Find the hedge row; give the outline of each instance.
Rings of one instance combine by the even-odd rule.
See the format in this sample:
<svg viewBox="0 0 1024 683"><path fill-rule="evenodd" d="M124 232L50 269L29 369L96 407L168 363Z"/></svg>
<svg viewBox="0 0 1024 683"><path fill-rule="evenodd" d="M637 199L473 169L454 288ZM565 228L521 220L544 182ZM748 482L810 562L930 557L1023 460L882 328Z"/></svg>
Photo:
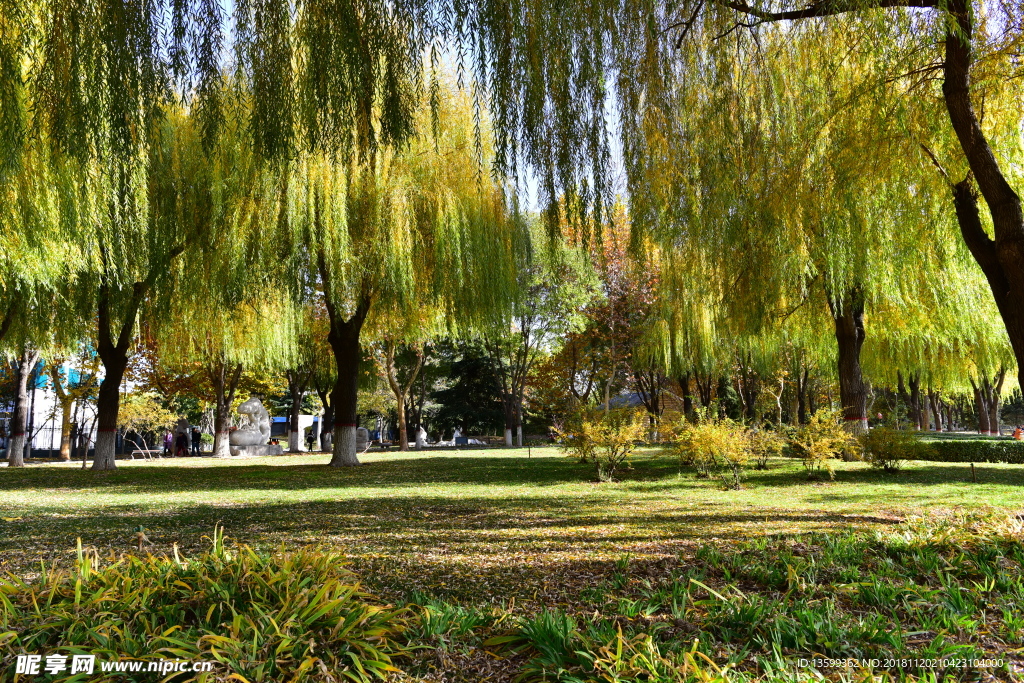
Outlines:
<svg viewBox="0 0 1024 683"><path fill-rule="evenodd" d="M926 454L922 454L921 459L940 462L964 462L1024 464L1024 441L1008 440L934 440L926 443L930 448L921 450L931 451Z"/></svg>

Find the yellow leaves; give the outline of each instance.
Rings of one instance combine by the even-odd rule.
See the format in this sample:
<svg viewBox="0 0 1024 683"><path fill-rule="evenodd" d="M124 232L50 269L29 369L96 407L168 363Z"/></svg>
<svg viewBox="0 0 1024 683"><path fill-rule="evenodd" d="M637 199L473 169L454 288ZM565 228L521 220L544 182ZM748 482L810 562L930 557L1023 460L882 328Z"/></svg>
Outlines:
<svg viewBox="0 0 1024 683"><path fill-rule="evenodd" d="M632 454L638 441L643 439L646 427L646 414L643 410L623 409L603 410L599 409L581 410L574 416L570 417L564 430L556 430L561 436L565 453L582 461L596 464L598 481L610 481L616 468Z"/></svg>
<svg viewBox="0 0 1024 683"><path fill-rule="evenodd" d="M828 473L830 478L834 478L833 459L846 449L858 447L856 439L841 423L841 412L836 410L827 410L821 409L813 414L807 424L800 427L794 435L791 442L798 454L803 458L806 469L810 471L824 467Z"/></svg>
<svg viewBox="0 0 1024 683"><path fill-rule="evenodd" d="M136 392L123 395L118 415L119 427L139 433L152 430L156 431L169 428L177 422L178 418L176 414L164 407L155 393L148 393Z"/></svg>

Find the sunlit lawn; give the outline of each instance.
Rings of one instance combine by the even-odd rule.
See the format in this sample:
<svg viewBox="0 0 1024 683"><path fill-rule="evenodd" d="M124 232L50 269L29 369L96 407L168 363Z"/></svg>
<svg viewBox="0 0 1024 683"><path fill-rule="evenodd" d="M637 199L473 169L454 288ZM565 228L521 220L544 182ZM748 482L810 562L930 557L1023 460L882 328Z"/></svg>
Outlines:
<svg viewBox="0 0 1024 683"><path fill-rule="evenodd" d="M263 547L331 546L348 554L371 586L385 593L422 588L483 596L499 583L502 591L534 596L555 564L616 560L626 555L650 559L673 556L713 539L724 542L781 533L890 526L908 517L961 507L1021 508L1024 467L1005 465L979 465L974 484L968 464L912 463L895 476L873 471L864 463L836 463L836 480L809 481L799 462L779 459L766 472L749 471L742 491L725 491L716 480L699 480L666 451L643 451L616 484L592 484L590 470L550 449L366 454L362 468L330 469L323 454L226 461L203 458L121 461L118 472L98 476L76 464L39 464L20 470L0 469L0 518L0 554L0 569L31 574L40 562L68 558L77 538L105 554L130 551L135 526L145 526L154 552L170 552L175 542L185 552L197 551L218 522L235 540Z"/></svg>
<svg viewBox="0 0 1024 683"><path fill-rule="evenodd" d="M408 634L417 654L404 664L411 681L509 681L538 664L538 644L512 652L486 645L490 637L512 633L551 614L573 615L582 631L564 641L565 658L580 647L595 652L604 642L656 633L663 656L678 657L698 639L705 654L759 675L774 666L794 667L794 659L827 646L829 653L943 657L982 653L1001 660L997 678L1008 681L1024 668L1015 645L1023 632L1019 542L975 537L960 523L974 513L993 520L1021 514L1024 466L963 464L912 462L896 475L874 471L864 463L837 462L834 481L821 474L811 481L798 460L776 459L766 471L748 471L743 491L726 490L718 480L699 479L666 450L643 450L616 483L592 483L593 471L551 449L365 454L363 467L331 469L324 454L225 461L199 458L120 462L119 471L98 476L76 464L38 464L0 471L0 570L34 578L43 562L70 565L77 538L106 558L136 552L134 529L142 525L152 543L147 553L194 555L207 548L216 524L233 540L263 549L328 548L342 552L369 589L387 602L420 604L417 614L451 615L451 622L420 621ZM968 534L919 551L899 544L933 526ZM950 585L965 603L955 610L946 603ZM901 680L917 680L924 670L911 668ZM897 531L877 538L847 532ZM818 643L821 628L829 629L828 646Z"/></svg>

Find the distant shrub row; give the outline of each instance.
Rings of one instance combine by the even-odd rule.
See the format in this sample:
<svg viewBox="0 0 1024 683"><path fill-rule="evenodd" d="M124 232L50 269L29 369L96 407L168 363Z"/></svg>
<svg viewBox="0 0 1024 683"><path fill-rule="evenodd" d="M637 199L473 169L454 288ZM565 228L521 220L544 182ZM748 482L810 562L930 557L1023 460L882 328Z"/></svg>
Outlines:
<svg viewBox="0 0 1024 683"><path fill-rule="evenodd" d="M1024 464L1024 442L1013 440L942 440L928 443L930 453L920 459L939 462L964 462Z"/></svg>

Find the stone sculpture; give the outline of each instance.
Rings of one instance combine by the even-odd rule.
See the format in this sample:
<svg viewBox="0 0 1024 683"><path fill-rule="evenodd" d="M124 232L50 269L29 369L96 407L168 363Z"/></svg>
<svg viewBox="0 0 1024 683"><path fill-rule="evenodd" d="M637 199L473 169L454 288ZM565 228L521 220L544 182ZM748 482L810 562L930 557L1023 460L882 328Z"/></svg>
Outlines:
<svg viewBox="0 0 1024 683"><path fill-rule="evenodd" d="M258 398L251 397L237 408L240 423L237 429L230 434L229 439L231 446L253 446L266 444L270 437L270 415Z"/></svg>

